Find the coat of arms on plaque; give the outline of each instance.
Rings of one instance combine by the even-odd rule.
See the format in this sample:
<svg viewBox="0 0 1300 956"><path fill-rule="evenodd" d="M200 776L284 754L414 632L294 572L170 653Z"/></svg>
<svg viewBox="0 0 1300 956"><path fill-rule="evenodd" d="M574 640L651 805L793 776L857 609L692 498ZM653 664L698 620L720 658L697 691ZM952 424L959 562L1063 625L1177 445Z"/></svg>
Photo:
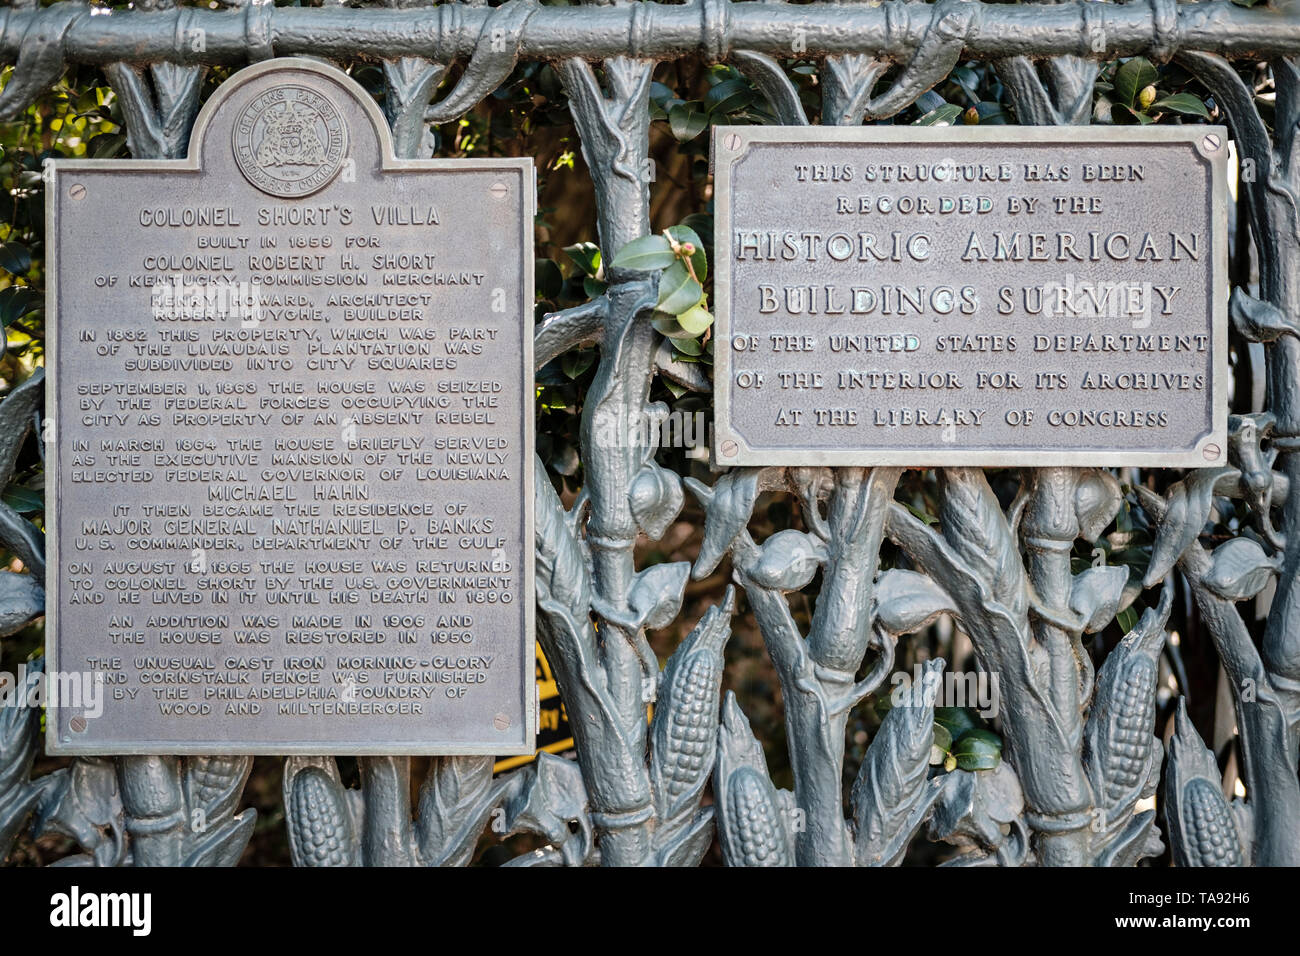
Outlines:
<svg viewBox="0 0 1300 956"><path fill-rule="evenodd" d="M294 198L310 195L323 187L334 178L343 163L347 145L347 127L338 108L318 91L296 86L282 86L266 91L247 105L237 118L233 131L233 148L237 164L247 179L259 189L272 195Z"/></svg>

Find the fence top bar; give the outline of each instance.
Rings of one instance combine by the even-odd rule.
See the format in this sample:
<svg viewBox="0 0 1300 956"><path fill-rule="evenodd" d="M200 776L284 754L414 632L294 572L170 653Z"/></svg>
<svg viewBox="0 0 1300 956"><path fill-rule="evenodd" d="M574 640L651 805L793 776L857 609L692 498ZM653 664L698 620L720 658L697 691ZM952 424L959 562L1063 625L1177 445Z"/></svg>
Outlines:
<svg viewBox="0 0 1300 956"><path fill-rule="evenodd" d="M790 57L796 30L801 38L800 56L864 53L899 58L913 53L930 27L961 30L966 58L990 59L1016 55L1049 56L1072 54L1101 59L1155 51L1166 55L1190 49L1243 58L1300 54L1300 0L1274 0L1275 6L1243 8L1227 0L1180 4L1167 0L1113 4L1082 0L1046 5L985 4L974 0L944 0L934 5L887 0L877 6L697 0L679 6L640 1L612 6L535 7L517 37L523 59L598 58L622 55L667 59L696 55L723 60L733 49ZM237 10L123 10L93 14L86 5L66 0L44 8L7 8L0 17L0 62L13 62L29 45L59 46L63 61L102 65L114 62L242 63L269 41L274 55L306 54L333 58L421 56L444 63L471 55L486 24L500 8L449 3L426 8L310 8L249 5Z"/></svg>

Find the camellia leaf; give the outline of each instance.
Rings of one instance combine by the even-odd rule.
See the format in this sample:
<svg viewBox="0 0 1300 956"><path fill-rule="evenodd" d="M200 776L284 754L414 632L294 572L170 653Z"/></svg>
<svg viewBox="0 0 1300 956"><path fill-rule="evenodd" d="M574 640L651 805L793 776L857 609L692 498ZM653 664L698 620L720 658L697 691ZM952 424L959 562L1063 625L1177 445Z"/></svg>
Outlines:
<svg viewBox="0 0 1300 956"><path fill-rule="evenodd" d="M681 244L690 244L695 248L690 257L692 268L698 281L703 282L707 279L707 261L702 240L694 230L685 225L677 225L666 230L673 240Z"/></svg>
<svg viewBox="0 0 1300 956"><path fill-rule="evenodd" d="M675 138L681 142L685 142L701 134L708 125L709 118L707 113L697 108L697 104L689 103L672 106L668 113L670 128Z"/></svg>
<svg viewBox="0 0 1300 956"><path fill-rule="evenodd" d="M562 359L562 367L565 374L571 379L577 379L595 362L595 351L590 349L567 352Z"/></svg>
<svg viewBox="0 0 1300 956"><path fill-rule="evenodd" d="M930 90L918 97L915 104L922 114L930 112L946 104L945 99L934 90Z"/></svg>
<svg viewBox="0 0 1300 956"><path fill-rule="evenodd" d="M961 106L957 104L945 103L945 104L927 113L915 121L913 125L922 126L952 126L964 111Z"/></svg>
<svg viewBox="0 0 1300 956"><path fill-rule="evenodd" d="M682 329L693 336L697 336L704 333L712 324L714 320L713 316L702 303L699 303L676 317L678 323Z"/></svg>
<svg viewBox="0 0 1300 956"><path fill-rule="evenodd" d="M1154 122L1153 118L1140 111L1121 104L1115 104L1112 111L1112 118L1117 125L1148 125Z"/></svg>
<svg viewBox="0 0 1300 956"><path fill-rule="evenodd" d="M726 81L715 86L710 90L705 99L705 107L711 112L730 113L743 109L754 102L754 92L751 86L743 80L734 79Z"/></svg>
<svg viewBox="0 0 1300 956"><path fill-rule="evenodd" d="M11 286L0 291L0 321L6 327L23 316L41 307L42 297L36 290L26 286Z"/></svg>
<svg viewBox="0 0 1300 956"><path fill-rule="evenodd" d="M535 261L535 279L536 293L545 299L554 299L559 296L563 288L564 280L563 275L558 265L553 260L540 258Z"/></svg>
<svg viewBox="0 0 1300 956"><path fill-rule="evenodd" d="M652 271L666 268L676 261L668 240L663 235L649 235L629 242L616 254L613 264L616 268L623 268L642 271Z"/></svg>
<svg viewBox="0 0 1300 956"><path fill-rule="evenodd" d="M582 242L564 247L563 252L587 275L593 277L598 275L601 263L601 253L599 247L593 242Z"/></svg>
<svg viewBox="0 0 1300 956"><path fill-rule="evenodd" d="M697 357L701 355L704 350L702 345L694 338L679 338L674 340L673 345L676 350L688 357Z"/></svg>
<svg viewBox="0 0 1300 956"><path fill-rule="evenodd" d="M682 262L675 260L662 274L659 281L657 310L673 315L679 316L695 307L700 301L703 295L703 290L699 282L692 278Z"/></svg>
<svg viewBox="0 0 1300 956"><path fill-rule="evenodd" d="M1002 741L997 735L985 730L975 729L963 734L954 744L950 753L955 760L959 769L971 771L996 769L1001 759Z"/></svg>
<svg viewBox="0 0 1300 956"><path fill-rule="evenodd" d="M651 84L649 95L650 101L658 106L663 107L668 103L676 99L676 94L671 88L662 83L656 81Z"/></svg>
<svg viewBox="0 0 1300 956"><path fill-rule="evenodd" d="M0 496L1 500L19 513L30 513L44 510L45 505L42 493L20 485L10 485Z"/></svg>
<svg viewBox="0 0 1300 956"><path fill-rule="evenodd" d="M1139 92L1146 87L1155 83L1159 77L1156 69L1145 57L1132 57L1122 64L1115 73L1115 101L1124 106L1132 108L1135 104Z"/></svg>
<svg viewBox="0 0 1300 956"><path fill-rule="evenodd" d="M935 722L943 726L949 731L950 739L958 739L968 732L978 728L978 724L975 718L966 708L950 707L936 707L935 712Z"/></svg>
<svg viewBox="0 0 1300 956"><path fill-rule="evenodd" d="M1200 98L1188 93L1177 93L1156 100L1147 108L1152 111L1166 110L1184 115L1198 116L1208 120L1210 116L1208 109Z"/></svg>
<svg viewBox="0 0 1300 956"><path fill-rule="evenodd" d="M946 726L934 722L933 727L934 741L932 747L929 763L936 766L942 764L951 750L953 742L951 733Z"/></svg>
<svg viewBox="0 0 1300 956"><path fill-rule="evenodd" d="M103 158L111 158L118 155L126 146L127 140L125 134L117 134L101 133L91 138L87 143L86 151L88 156L98 159Z"/></svg>
<svg viewBox="0 0 1300 956"><path fill-rule="evenodd" d="M1000 104L993 102L980 102L974 107L979 117L979 123L985 125L1006 125L1010 122L1011 116Z"/></svg>
<svg viewBox="0 0 1300 956"><path fill-rule="evenodd" d="M656 312L652 320L652 326L663 335L673 340L694 339L695 335L685 330L678 324L677 317L666 313Z"/></svg>
<svg viewBox="0 0 1300 956"><path fill-rule="evenodd" d="M0 245L0 268L14 275L25 275L32 266L32 255L30 249L22 243L14 242L7 242Z"/></svg>

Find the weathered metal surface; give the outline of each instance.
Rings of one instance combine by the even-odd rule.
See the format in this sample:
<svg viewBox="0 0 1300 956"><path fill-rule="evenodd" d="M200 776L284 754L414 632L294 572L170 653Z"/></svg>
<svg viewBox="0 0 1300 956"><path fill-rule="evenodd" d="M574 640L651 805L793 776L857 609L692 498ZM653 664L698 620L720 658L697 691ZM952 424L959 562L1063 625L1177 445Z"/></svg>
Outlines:
<svg viewBox="0 0 1300 956"><path fill-rule="evenodd" d="M57 438L49 443L51 590L48 624L52 670L92 673L105 684L101 716L60 707L49 728L49 750L62 753L529 753L535 732L532 612L532 169L530 160L416 161L394 159L387 127L372 101L339 70L307 61L289 60L247 69L224 87L200 116L187 161L56 162L50 180L51 369L47 401Z"/></svg>
<svg viewBox="0 0 1300 956"><path fill-rule="evenodd" d="M964 129L719 127L714 134L717 232L714 454L719 465L1217 465L1227 459L1227 131L1201 126L1142 130L985 127Z"/></svg>
<svg viewBox="0 0 1300 956"><path fill-rule="evenodd" d="M706 851L715 822L728 864L897 864L918 834L957 846L956 865L1128 865L1161 851L1154 810L1134 811L1155 794L1176 861L1191 864L1294 864L1300 859L1300 787L1294 729L1298 721L1300 497L1289 492L1300 476L1300 311L1297 242L1300 2L1280 0L1246 9L1227 0L1199 3L924 4L625 3L551 7L515 0L497 6L392 0L373 6L286 7L232 0L216 11L151 0L97 15L81 4L22 2L0 11L0 60L17 64L0 98L0 116L14 116L71 63L103 64L122 102L133 156L183 156L206 64L240 64L286 54L382 60L385 108L399 156L427 154L427 124L457 118L490 92L520 59L551 60L561 74L592 176L605 259L652 227L644 161L649 145L649 82L656 60L683 57L732 62L750 76L783 125L808 125L810 113L784 69L792 58L818 61L822 124L850 126L898 114L966 57L993 62L1023 124L1086 123L1099 62L1140 53L1192 69L1222 109L1256 177L1242 183L1261 270L1255 296L1236 289L1231 313L1240 334L1263 345L1269 386L1264 407L1230 421L1226 466L1195 471L1162 499L1139 488L1142 510L1158 529L1146 588L1181 570L1221 658L1237 708L1244 799L1223 798L1211 757L1183 719L1166 763L1153 723L1158 658L1172 585L1095 674L1085 639L1138 596L1123 568L1072 569L1078 540L1096 543L1122 503L1121 485L1106 468L1026 469L1018 498L1005 512L978 469L945 468L929 526L892 501L895 469L733 467L708 488L658 468L644 428L611 443L601 424L658 414L647 395L665 352L649 325L656 291L644 274L610 270L607 292L585 305L546 317L537 329L537 362L595 343L602 349L582 438L584 495L566 512L545 479L536 482L539 631L573 721L581 771L549 759L493 781L488 755L433 760L414 808L407 758L362 757L360 790L347 791L330 757L292 757L285 767L285 809L296 864L464 864L481 829L542 834L549 845L514 864L695 864ZM34 810L37 829L69 834L95 865L229 864L247 838L249 812L231 818L248 758L80 757L67 769L30 780L36 710L0 721L0 852ZM1008 757L995 771L936 773L925 759L935 736L926 698L895 708L872 740L847 808L842 804L846 715L892 669L895 640L946 613L969 634L984 668L1006 679L1001 724ZM709 576L728 553L782 681L794 792L778 790L736 701L716 707L731 599L709 613L655 680L643 629L675 616L685 579L679 565L636 568L637 535L660 536L680 508L682 483L705 501L708 518L694 577ZM0 535L32 574L2 574L4 626L10 632L39 611L44 563L40 529L0 505ZM746 526L759 494L774 492L799 500L805 526L754 542ZM1207 548L1197 534L1228 498L1247 508L1258 533ZM34 410L35 377L0 404L0 436L11 460ZM1268 61L1278 96L1262 115L1250 85L1223 56ZM1261 647L1233 604L1278 581ZM820 572L820 590L806 635L786 600ZM211 838L175 823L197 808L218 815ZM885 535L908 556L911 569L878 567ZM427 102L459 60L467 67L434 105ZM646 698L657 697L650 734L644 720ZM700 806L712 772L713 805Z"/></svg>
<svg viewBox="0 0 1300 956"><path fill-rule="evenodd" d="M681 3L582 4L581 8L536 5L519 37L520 53L529 59L644 57L658 60L697 55L720 61L733 51L750 50L778 57L791 55L791 39L801 30L809 56L866 54L906 59L936 23L942 23L944 43L980 59L1020 55L1126 56L1153 51L1161 58L1186 49L1241 56L1280 56L1300 45L1300 22L1294 18L1294 0L1278 0L1267 7L1241 8L1226 0L1184 5L1171 0L1097 6L1088 0L1042 5L980 4L962 0L927 5L750 4L716 0ZM394 2L356 9L341 4L315 8L278 7L240 0L222 0L232 11L157 4L157 9L114 10L110 23L96 23L84 6L65 1L46 8L11 9L0 21L0 55L8 60L30 50L35 66L38 39L75 62L109 63L121 60L216 64L280 55L313 55L343 59L359 53L380 58L424 57L444 63L473 56L503 8L532 5L522 0L494 7L476 3L411 4ZM195 44L191 30L203 30L204 44Z"/></svg>

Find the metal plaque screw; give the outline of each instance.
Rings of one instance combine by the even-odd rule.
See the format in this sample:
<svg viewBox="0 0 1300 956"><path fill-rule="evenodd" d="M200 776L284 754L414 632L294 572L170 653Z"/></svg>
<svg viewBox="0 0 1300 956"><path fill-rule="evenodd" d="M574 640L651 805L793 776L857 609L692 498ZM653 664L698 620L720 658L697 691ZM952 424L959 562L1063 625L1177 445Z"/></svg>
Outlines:
<svg viewBox="0 0 1300 956"><path fill-rule="evenodd" d="M75 716L70 719L69 724L70 729L77 733L81 733L85 731L88 724L83 716Z"/></svg>
<svg viewBox="0 0 1300 956"><path fill-rule="evenodd" d="M73 184L69 189L69 197L75 200L81 200L87 195L87 188L82 184Z"/></svg>
<svg viewBox="0 0 1300 956"><path fill-rule="evenodd" d="M497 713L493 719L493 725L497 731L504 731L508 729L510 725L510 718L506 715L502 713Z"/></svg>
<svg viewBox="0 0 1300 956"><path fill-rule="evenodd" d="M1211 443L1203 447L1203 455L1206 460L1213 461L1219 458L1221 450L1217 444Z"/></svg>
<svg viewBox="0 0 1300 956"><path fill-rule="evenodd" d="M1203 138L1202 143L1204 147L1207 151L1213 151L1219 149L1222 144L1221 140L1216 134L1208 134Z"/></svg>
<svg viewBox="0 0 1300 956"><path fill-rule="evenodd" d="M734 457L738 450L738 444L733 440L726 440L721 444L720 449L724 457Z"/></svg>
<svg viewBox="0 0 1300 956"><path fill-rule="evenodd" d="M509 190L507 185L501 182L497 182L492 185L489 190L490 194L495 198L499 200L504 199L508 194Z"/></svg>
<svg viewBox="0 0 1300 956"><path fill-rule="evenodd" d="M741 142L741 140L738 134L733 133L727 135L724 140L724 147L733 151L739 149Z"/></svg>

